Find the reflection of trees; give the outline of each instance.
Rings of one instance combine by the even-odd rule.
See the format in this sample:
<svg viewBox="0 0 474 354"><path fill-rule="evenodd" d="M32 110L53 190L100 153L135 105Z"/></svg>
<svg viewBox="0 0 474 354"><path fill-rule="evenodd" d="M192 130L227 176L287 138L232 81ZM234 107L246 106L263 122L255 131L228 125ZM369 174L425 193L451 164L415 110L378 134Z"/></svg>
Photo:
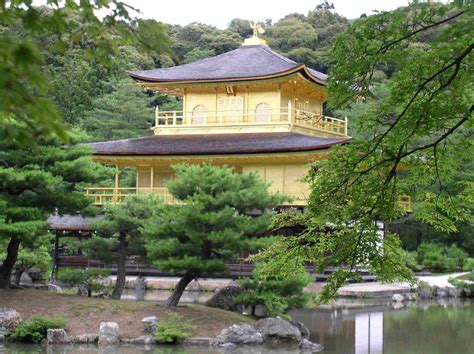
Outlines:
<svg viewBox="0 0 474 354"><path fill-rule="evenodd" d="M474 327L474 307L472 306L452 307L432 306L427 309L415 308L385 313L384 320L384 340L386 353L459 353L470 353L472 349L472 330Z"/></svg>

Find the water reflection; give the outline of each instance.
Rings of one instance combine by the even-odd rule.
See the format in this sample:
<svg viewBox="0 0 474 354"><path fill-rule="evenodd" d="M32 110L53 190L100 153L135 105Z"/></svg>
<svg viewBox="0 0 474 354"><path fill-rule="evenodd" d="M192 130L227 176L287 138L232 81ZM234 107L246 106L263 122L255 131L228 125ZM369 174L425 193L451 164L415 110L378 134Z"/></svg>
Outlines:
<svg viewBox="0 0 474 354"><path fill-rule="evenodd" d="M371 354L390 353L474 353L474 305L468 300L450 299L445 301L435 302L421 302L398 308L390 303L382 304L368 308L355 306L313 310L314 311L300 310L292 312L294 319L305 323L311 331L311 340L322 344L325 348L324 353L330 354L335 353Z"/></svg>

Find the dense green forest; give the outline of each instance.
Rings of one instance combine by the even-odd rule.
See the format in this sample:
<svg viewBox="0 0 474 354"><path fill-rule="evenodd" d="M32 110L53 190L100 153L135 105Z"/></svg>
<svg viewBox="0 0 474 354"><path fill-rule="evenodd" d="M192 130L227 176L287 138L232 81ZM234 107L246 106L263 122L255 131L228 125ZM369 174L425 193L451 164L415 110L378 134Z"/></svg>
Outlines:
<svg viewBox="0 0 474 354"><path fill-rule="evenodd" d="M110 57L106 63L97 60L89 54L96 49L94 41L85 39L75 40L83 25L78 18L74 29L64 35L60 42L57 37L36 35L31 36L44 55L43 70L50 79L49 94L56 104L65 123L81 132L83 141L96 141L128 138L150 134L154 116L153 109L157 104L163 110L180 108L181 103L176 98L144 91L126 76L126 70L139 70L180 65L236 49L252 33L249 20L236 18L230 21L226 29L221 29L202 23L192 23L185 26L164 24L151 20L138 20L134 29L144 41L152 45L146 50L137 43L122 43L117 54ZM323 72L329 73L333 64L328 59L328 53L337 36L348 28L352 21L337 14L337 9L333 10L325 6L317 6L306 14L290 14L274 23L270 20L266 20L264 37L272 49L296 61ZM473 222L463 222L459 226L459 232L450 234L442 233L420 223L412 218L391 226L399 231L406 248L413 250L421 243L433 239L447 244L456 243L474 255ZM373 74L380 84L373 90L375 94L383 95L394 69L393 67L380 65ZM352 121L363 118L366 107L362 102L343 112L330 112L335 115L347 114ZM0 28L0 34L23 37L30 35L27 29L15 24ZM474 173L470 167L458 175L460 180L474 182ZM353 129L350 134L355 137L362 137ZM420 46L431 38L421 38ZM473 166L472 158L465 166ZM114 33L105 33L104 36L114 36ZM66 41L68 45L57 45ZM49 11L46 7L40 11Z"/></svg>

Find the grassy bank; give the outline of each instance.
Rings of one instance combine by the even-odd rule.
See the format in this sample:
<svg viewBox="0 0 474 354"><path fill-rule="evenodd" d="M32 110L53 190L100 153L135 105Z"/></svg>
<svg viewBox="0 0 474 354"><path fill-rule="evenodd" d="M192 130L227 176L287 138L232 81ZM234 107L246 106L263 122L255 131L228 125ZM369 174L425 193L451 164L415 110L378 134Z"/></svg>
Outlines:
<svg viewBox="0 0 474 354"><path fill-rule="evenodd" d="M21 315L23 319L27 319L34 315L40 315L65 318L67 322L66 329L70 334L75 335L98 332L100 321L113 321L119 324L121 338L134 338L142 335L143 329L141 322L142 317L156 315L159 319L170 313L177 313L182 316L183 320L188 321L194 326L190 333L194 336L201 336L214 337L223 329L235 323L251 323L255 320L235 313L207 307L200 305L183 305L173 309L167 309L160 307L157 303L148 301L133 301L89 298L80 296L60 294L37 290L0 290L0 307L10 307L16 309Z"/></svg>

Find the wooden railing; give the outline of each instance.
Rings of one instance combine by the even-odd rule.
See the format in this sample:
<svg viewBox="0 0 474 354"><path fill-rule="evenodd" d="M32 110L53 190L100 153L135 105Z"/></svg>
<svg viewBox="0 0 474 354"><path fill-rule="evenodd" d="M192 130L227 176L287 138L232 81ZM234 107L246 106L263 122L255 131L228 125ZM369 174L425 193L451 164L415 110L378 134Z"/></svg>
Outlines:
<svg viewBox="0 0 474 354"><path fill-rule="evenodd" d="M139 188L138 190L135 188L125 188L103 187L91 187L86 189L85 195L88 197L93 198L93 205L102 206L106 204L115 204L122 203L127 196L138 194L154 194L162 197L166 204L175 204L177 202L167 188L162 187L158 188ZM411 196L405 195L399 196L399 203L403 211L407 213L413 212L413 203ZM298 205L302 205L306 204L303 196L302 198L297 198Z"/></svg>
<svg viewBox="0 0 474 354"><path fill-rule="evenodd" d="M311 112L299 109L294 109L290 107L283 107L279 108L270 108L264 111L250 110L232 110L210 111L198 113L179 111L160 111L156 108L155 115L155 128L190 127L217 127L238 125L247 126L256 125L267 126L283 124L289 124L317 130L343 136L347 136L348 130L348 118L340 119L322 115L321 113Z"/></svg>
<svg viewBox="0 0 474 354"><path fill-rule="evenodd" d="M125 188L103 187L91 187L86 189L86 193L84 194L88 197L93 198L93 204L100 206L107 204L115 204L122 203L126 197L131 195L138 194L154 194L162 197L165 203L170 204L175 204L175 199L170 193L168 189L163 187L159 188Z"/></svg>

